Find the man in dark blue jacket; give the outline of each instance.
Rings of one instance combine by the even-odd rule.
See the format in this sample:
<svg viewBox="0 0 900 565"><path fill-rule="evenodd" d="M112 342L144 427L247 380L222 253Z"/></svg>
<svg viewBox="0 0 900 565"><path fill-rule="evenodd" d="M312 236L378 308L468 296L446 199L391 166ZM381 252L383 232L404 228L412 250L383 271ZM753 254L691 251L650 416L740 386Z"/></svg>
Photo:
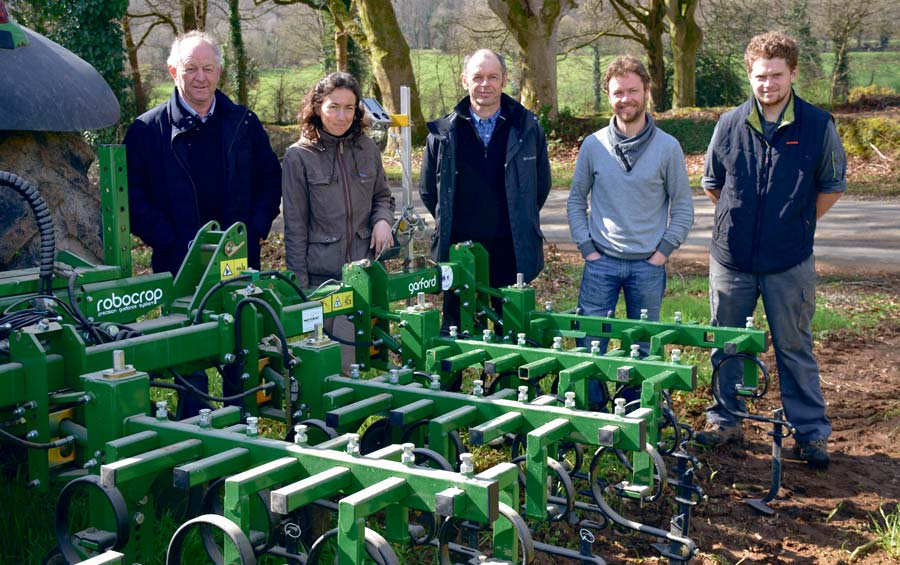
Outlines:
<svg viewBox="0 0 900 565"><path fill-rule="evenodd" d="M752 316L761 295L774 346L782 401L787 419L796 429L794 454L816 469L826 469L830 461L826 446L831 430L819 381L818 365L812 349L811 321L815 310L816 275L813 248L816 223L841 196L846 188L844 151L831 115L797 97L791 86L797 74L798 47L795 41L782 33L772 32L752 38L745 52L745 63L753 92L750 100L720 118L708 150L702 186L716 206L710 261L710 300L712 325L743 327ZM742 380L742 362L728 361L723 351L717 350L712 355L713 366L719 366L718 387L725 405L715 405L707 411L708 430L697 433L697 441L711 446L742 439L740 420L735 414L746 411L743 399L734 393Z"/></svg>
<svg viewBox="0 0 900 565"><path fill-rule="evenodd" d="M540 229L539 211L549 195L551 180L545 135L535 115L502 92L507 80L507 71L503 56L491 50L481 49L466 58L461 80L468 94L450 114L428 124L429 134L421 168L420 194L423 202L436 221L432 247L435 261L447 261L451 244L466 241L479 242L489 254L490 284L494 288L515 283L517 273L522 273L527 281L533 280L544 267L543 236ZM455 325L460 313L455 294L445 293L444 326Z"/></svg>
<svg viewBox="0 0 900 565"><path fill-rule="evenodd" d="M249 267L260 269L260 247L279 211L281 168L260 121L248 108L234 103L216 88L221 74L222 62L220 50L208 34L194 31L175 38L167 64L176 87L169 100L138 117L129 128L124 139L127 151L131 228L152 250L152 271L177 273L199 228L215 219L223 229L242 221L247 229ZM180 397L179 417L194 416L204 404L192 394ZM192 385L204 393L208 390L207 375L201 371L188 376ZM237 385L227 378L223 386L226 397L236 391Z"/></svg>
<svg viewBox="0 0 900 565"><path fill-rule="evenodd" d="M153 250L152 265L154 272L177 272L198 229L211 220L217 220L223 229L241 220L247 227L249 266L259 269L260 263L260 240L267 236L280 204L280 166L258 117L247 108L236 104L216 88L221 72L221 52L207 34L194 31L175 38L168 61L169 71L175 82L175 88L169 100L138 117L126 133L131 228Z"/></svg>

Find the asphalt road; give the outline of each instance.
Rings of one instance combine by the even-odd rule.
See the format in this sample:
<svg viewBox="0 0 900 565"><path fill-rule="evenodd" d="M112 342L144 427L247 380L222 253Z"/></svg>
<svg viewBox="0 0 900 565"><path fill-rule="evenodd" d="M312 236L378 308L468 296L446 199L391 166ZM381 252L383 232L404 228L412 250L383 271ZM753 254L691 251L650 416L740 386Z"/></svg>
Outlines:
<svg viewBox="0 0 900 565"><path fill-rule="evenodd" d="M841 272L883 272L900 273L900 200L862 200L847 196L838 201L817 225L815 253L818 269ZM675 259L706 262L713 221L713 206L705 196L694 196L695 222L685 244L675 252ZM566 202L569 192L563 189L553 189L541 213L542 230L547 240L565 250L575 250L569 231L566 216ZM418 193L413 190L413 204L432 228L433 220L419 200ZM398 211L402 201L402 190L395 186L394 190ZM272 230L281 231L283 227L279 216Z"/></svg>

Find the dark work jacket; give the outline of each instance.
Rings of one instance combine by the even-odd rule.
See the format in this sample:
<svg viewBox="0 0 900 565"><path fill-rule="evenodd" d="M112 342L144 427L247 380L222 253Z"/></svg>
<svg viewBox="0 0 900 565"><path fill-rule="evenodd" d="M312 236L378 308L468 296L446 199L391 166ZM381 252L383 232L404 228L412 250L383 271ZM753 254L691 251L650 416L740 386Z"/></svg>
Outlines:
<svg viewBox="0 0 900 565"><path fill-rule="evenodd" d="M501 102L509 111L509 133L505 155L504 170L507 210L498 210L496 214L507 214L511 228L517 271L523 273L526 281L532 280L544 269L543 236L540 227L539 211L549 195L551 180L545 134L536 116L504 93ZM423 203L436 220L436 224L432 245L433 258L437 261L448 261L451 241L451 227L456 225L459 232L468 230L458 228L468 219L453 217L456 174L456 140L458 127L473 127L459 113L469 113L469 99L465 98L447 115L428 124L429 134L421 168L420 193Z"/></svg>
<svg viewBox="0 0 900 565"><path fill-rule="evenodd" d="M195 126L199 121L180 107L175 89L169 101L150 110L137 118L128 129L124 140L127 152L131 230L153 249L152 264L154 272L168 271L176 275L201 224L194 177L198 174L190 170L186 146L180 135ZM280 182L281 170L266 133L256 115L245 107L234 103L220 91L216 91L215 113L221 120L223 162L225 166L223 187L220 196L221 217L215 218L223 229L242 221L247 227L249 266L259 269L260 260L260 239L267 237L273 220L278 215L281 192Z"/></svg>
<svg viewBox="0 0 900 565"><path fill-rule="evenodd" d="M815 173L822 156L827 125L831 115L793 95L793 101L786 110L782 122L769 143L764 138L754 98L723 115L718 123L712 149L721 170L713 171L715 178L724 180L716 207L711 252L713 259L729 268L749 273L774 273L786 270L800 263L812 254L816 222L816 202L818 194Z"/></svg>

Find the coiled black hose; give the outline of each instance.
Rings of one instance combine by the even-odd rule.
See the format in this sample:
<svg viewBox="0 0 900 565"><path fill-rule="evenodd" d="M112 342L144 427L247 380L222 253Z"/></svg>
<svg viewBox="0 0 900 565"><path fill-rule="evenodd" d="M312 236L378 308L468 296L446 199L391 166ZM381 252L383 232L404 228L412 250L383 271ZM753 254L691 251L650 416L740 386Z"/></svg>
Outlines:
<svg viewBox="0 0 900 565"><path fill-rule="evenodd" d="M47 295L52 294L52 274L55 255L55 235L52 217L48 206L36 188L17 175L0 170L0 186L6 186L14 190L25 199L34 214L40 236L40 267L39 274L40 284L39 288L40 294Z"/></svg>

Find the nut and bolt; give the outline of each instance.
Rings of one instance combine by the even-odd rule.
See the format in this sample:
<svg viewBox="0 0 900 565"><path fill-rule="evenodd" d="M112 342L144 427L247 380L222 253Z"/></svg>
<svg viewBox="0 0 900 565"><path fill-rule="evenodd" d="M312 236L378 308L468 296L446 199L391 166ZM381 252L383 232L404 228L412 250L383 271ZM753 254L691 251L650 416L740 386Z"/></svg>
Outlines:
<svg viewBox="0 0 900 565"><path fill-rule="evenodd" d="M478 397L483 396L484 392L483 385L483 381L476 379L473 383L472 395Z"/></svg>
<svg viewBox="0 0 900 565"><path fill-rule="evenodd" d="M441 390L441 379L440 375L436 374L432 374L430 377L430 389L436 391Z"/></svg>
<svg viewBox="0 0 900 565"><path fill-rule="evenodd" d="M553 342L552 347L555 350L561 350L562 348L562 337L557 336L553 338Z"/></svg>
<svg viewBox="0 0 900 565"><path fill-rule="evenodd" d="M49 323L50 323L49 319L45 318L42 318L37 324L38 329L42 331L45 331L49 329Z"/></svg>
<svg viewBox="0 0 900 565"><path fill-rule="evenodd" d="M524 333L518 333L517 336L517 345L522 347L526 346L526 334Z"/></svg>
<svg viewBox="0 0 900 565"><path fill-rule="evenodd" d="M518 392L517 401L524 403L528 401L529 387L527 386L518 386Z"/></svg>
<svg viewBox="0 0 900 565"><path fill-rule="evenodd" d="M156 420L167 420L168 418L167 401L161 400L156 402Z"/></svg>
<svg viewBox="0 0 900 565"><path fill-rule="evenodd" d="M36 439L39 435L39 434L38 430L31 430L26 433L25 438L27 440L31 440Z"/></svg>
<svg viewBox="0 0 900 565"><path fill-rule="evenodd" d="M449 336L452 338L457 338L458 336L458 327L454 325L450 325L452 326L449 326Z"/></svg>
<svg viewBox="0 0 900 565"><path fill-rule="evenodd" d="M492 340L492 330L488 329L484 329L483 332L483 341L486 343L490 343Z"/></svg>
<svg viewBox="0 0 900 565"><path fill-rule="evenodd" d="M459 469L460 473L470 478L474 473L474 468L473 455L470 453L464 453L459 455L460 461L460 467Z"/></svg>
<svg viewBox="0 0 900 565"><path fill-rule="evenodd" d="M591 346L590 353L594 355L601 355L600 342L599 340L594 340L592 341L591 342Z"/></svg>
<svg viewBox="0 0 900 565"><path fill-rule="evenodd" d="M674 313L674 321L677 325L678 324L682 323L682 314L679 310Z"/></svg>
<svg viewBox="0 0 900 565"><path fill-rule="evenodd" d="M348 435L348 442L346 448L346 452L351 455L356 456L360 455L360 445L359 447L360 435L355 433L354 433Z"/></svg>
<svg viewBox="0 0 900 565"><path fill-rule="evenodd" d="M245 372L241 374L240 378L244 381L248 380L252 377L251 376L248 372Z"/></svg>
<svg viewBox="0 0 900 565"><path fill-rule="evenodd" d="M230 364L236 361L236 356L232 353L227 353L223 356L223 360L224 360L226 364Z"/></svg>
<svg viewBox="0 0 900 565"><path fill-rule="evenodd" d="M682 353L680 349L672 349L671 354L671 362L674 363L680 363L681 357L681 353Z"/></svg>
<svg viewBox="0 0 900 565"><path fill-rule="evenodd" d="M619 416L624 416L626 410L625 406L627 402L625 398L615 398L614 401L615 406L614 409L614 415Z"/></svg>
<svg viewBox="0 0 900 565"><path fill-rule="evenodd" d="M645 309L640 309L640 319L643 320L647 320L648 318L648 309L644 308Z"/></svg>
<svg viewBox="0 0 900 565"><path fill-rule="evenodd" d="M552 312L553 310L553 302L551 301L546 301L545 304L545 311L548 312Z"/></svg>
<svg viewBox="0 0 900 565"><path fill-rule="evenodd" d="M207 428L211 427L211 414L212 410L207 408L199 409L199 426L202 428Z"/></svg>
<svg viewBox="0 0 900 565"><path fill-rule="evenodd" d="M413 466L415 463L415 455L413 452L415 445L412 443L405 443L401 446L403 451L401 457L401 463L407 466Z"/></svg>
<svg viewBox="0 0 900 565"><path fill-rule="evenodd" d="M246 435L250 437L254 437L258 436L259 432L258 425L258 417L250 416L246 418L247 427L246 430Z"/></svg>
<svg viewBox="0 0 900 565"><path fill-rule="evenodd" d="M303 446L307 445L308 441L308 425L299 424L294 426L295 433L294 442L297 445Z"/></svg>
<svg viewBox="0 0 900 565"><path fill-rule="evenodd" d="M565 408L570 409L575 409L576 405L575 400L575 392L571 391L567 391L565 394L565 399L564 404Z"/></svg>
<svg viewBox="0 0 900 565"><path fill-rule="evenodd" d="M749 329L753 329L754 327L754 317L749 315L746 319L745 328Z"/></svg>
<svg viewBox="0 0 900 565"><path fill-rule="evenodd" d="M632 344L630 347L630 358L635 359L641 358L640 357L640 345L636 344Z"/></svg>
<svg viewBox="0 0 900 565"><path fill-rule="evenodd" d="M135 524L139 525L143 524L145 520L145 515L141 512L137 512L133 517Z"/></svg>
<svg viewBox="0 0 900 565"><path fill-rule="evenodd" d="M113 350L113 369L116 371L121 371L125 369L125 351L120 349Z"/></svg>
<svg viewBox="0 0 900 565"><path fill-rule="evenodd" d="M424 308L426 305L426 294L423 292L418 292L417 295L417 306L420 308Z"/></svg>
<svg viewBox="0 0 900 565"><path fill-rule="evenodd" d="M524 277L524 273L517 273L516 278L516 288L517 288L521 289L525 287Z"/></svg>
<svg viewBox="0 0 900 565"><path fill-rule="evenodd" d="M34 401L27 401L13 411L13 414L18 417L19 416L23 416L26 412L34 409L38 404Z"/></svg>
<svg viewBox="0 0 900 565"><path fill-rule="evenodd" d="M350 365L350 378L353 379L359 379L360 377L360 365L355 363Z"/></svg>
<svg viewBox="0 0 900 565"><path fill-rule="evenodd" d="M389 374L389 383L393 385L395 385L399 384L399 370L397 369L390 369Z"/></svg>

